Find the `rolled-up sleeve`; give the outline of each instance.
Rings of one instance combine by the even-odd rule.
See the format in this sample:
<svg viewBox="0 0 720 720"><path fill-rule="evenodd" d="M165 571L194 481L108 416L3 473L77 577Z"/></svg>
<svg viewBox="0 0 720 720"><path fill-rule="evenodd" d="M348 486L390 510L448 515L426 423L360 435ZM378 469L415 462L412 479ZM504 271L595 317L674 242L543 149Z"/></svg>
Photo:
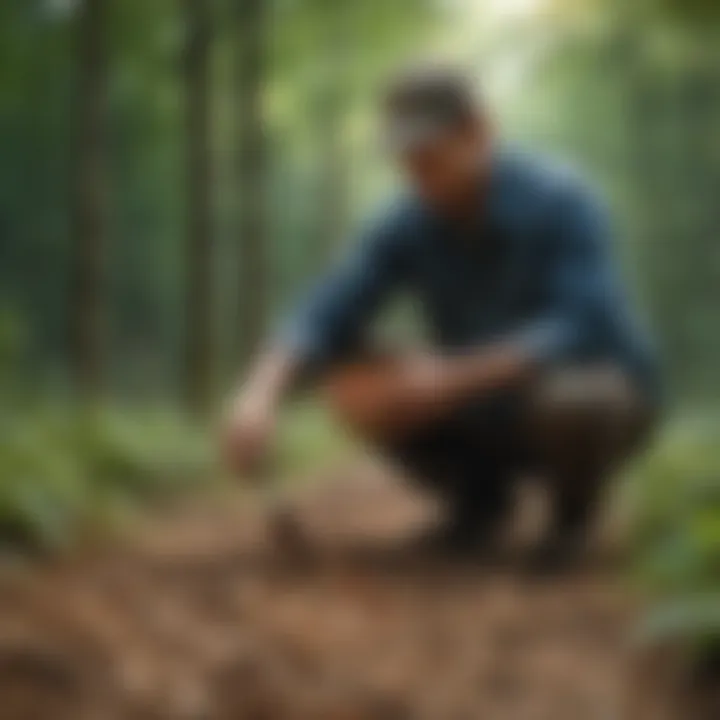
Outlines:
<svg viewBox="0 0 720 720"><path fill-rule="evenodd" d="M564 192L552 208L551 216L546 226L541 263L543 278L538 306L530 322L513 334L512 339L530 358L541 365L574 356L593 344L595 335L600 331L597 320L603 316L603 309L614 302L613 298L618 289L610 251L611 235L607 214L601 204L586 191L575 190Z"/></svg>
<svg viewBox="0 0 720 720"><path fill-rule="evenodd" d="M384 302L401 283L403 275L403 225L399 219L387 217L375 222L365 231L346 256L316 287L282 325L276 339L276 344L292 354L305 366L315 368L330 362L360 335L380 309Z"/></svg>

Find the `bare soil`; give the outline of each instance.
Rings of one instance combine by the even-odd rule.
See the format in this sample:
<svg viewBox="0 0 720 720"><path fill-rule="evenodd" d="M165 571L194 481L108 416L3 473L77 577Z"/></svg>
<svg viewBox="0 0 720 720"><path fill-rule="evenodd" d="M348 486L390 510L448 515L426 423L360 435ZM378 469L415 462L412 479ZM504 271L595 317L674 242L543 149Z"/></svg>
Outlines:
<svg viewBox="0 0 720 720"><path fill-rule="evenodd" d="M639 669L627 640L638 606L608 563L592 562L560 577L539 578L521 571L512 550L493 562L438 560L424 554L410 540L433 512L398 483L369 468L357 468L293 494L284 511L240 493L199 503L137 527L119 544L88 549L51 564L4 571L0 587L0 719L13 720L595 720L672 718L662 664ZM518 526L534 524L532 508Z"/></svg>

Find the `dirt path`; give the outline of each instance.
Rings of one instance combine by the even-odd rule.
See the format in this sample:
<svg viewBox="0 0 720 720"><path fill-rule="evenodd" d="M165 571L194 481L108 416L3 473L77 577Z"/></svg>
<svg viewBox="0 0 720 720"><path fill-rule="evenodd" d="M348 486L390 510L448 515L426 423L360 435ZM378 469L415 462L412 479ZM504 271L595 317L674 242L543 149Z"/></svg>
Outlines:
<svg viewBox="0 0 720 720"><path fill-rule="evenodd" d="M227 499L179 513L137 531L124 547L96 550L40 570L12 573L4 579L0 596L0 717L4 720L293 720L474 720L610 720L623 717L629 670L625 641L634 612L627 594L607 571L589 569L558 580L540 580L521 575L511 564L491 568L434 562L405 550L405 539L426 519L427 511L397 486L376 474L365 471L334 486L301 493L293 504L311 543L305 552L280 552L265 541L263 513L243 499Z"/></svg>

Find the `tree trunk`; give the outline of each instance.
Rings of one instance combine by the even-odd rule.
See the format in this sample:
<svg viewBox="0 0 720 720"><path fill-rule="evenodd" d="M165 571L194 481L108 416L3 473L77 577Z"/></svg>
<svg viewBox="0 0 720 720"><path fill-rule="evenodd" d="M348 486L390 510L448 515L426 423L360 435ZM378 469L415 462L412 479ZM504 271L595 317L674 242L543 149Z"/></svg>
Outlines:
<svg viewBox="0 0 720 720"><path fill-rule="evenodd" d="M320 115L317 126L320 132L319 141L321 146L319 150L321 167L318 200L320 207L319 218L318 249L312 258L314 272L324 267L342 241L348 225L350 180L349 158L345 140L345 99L341 89L336 86L328 89L327 94L320 106Z"/></svg>
<svg viewBox="0 0 720 720"><path fill-rule="evenodd" d="M70 359L72 376L78 390L87 400L99 397L103 385L105 365L106 279L105 275L107 195L106 138L107 94L106 20L107 4L104 0L83 0L79 10L78 35L78 92L76 130L76 163L73 187L73 229L74 243L70 306Z"/></svg>
<svg viewBox="0 0 720 720"><path fill-rule="evenodd" d="M269 255L265 208L267 183L267 156L263 104L263 94L265 78L266 0L236 0L237 65L236 69L237 135L236 185L237 209L237 231L240 247L238 307L240 339L239 352L241 363L246 364L264 339L268 311L269 289Z"/></svg>
<svg viewBox="0 0 720 720"><path fill-rule="evenodd" d="M321 88L318 106L319 154L321 161L321 175L319 192L320 212L319 247L313 259L315 272L324 266L342 240L348 226L350 182L349 156L345 137L350 63L349 59L351 38L348 25L350 8L346 3L336 0L326 8L324 19L324 41L328 71Z"/></svg>
<svg viewBox="0 0 720 720"><path fill-rule="evenodd" d="M206 410L211 400L214 356L213 308L212 295L213 243L211 193L212 178L210 136L210 52L213 29L210 3L206 0L185 0L187 39L185 62L187 158L186 344L185 357L187 403L191 410L200 413Z"/></svg>

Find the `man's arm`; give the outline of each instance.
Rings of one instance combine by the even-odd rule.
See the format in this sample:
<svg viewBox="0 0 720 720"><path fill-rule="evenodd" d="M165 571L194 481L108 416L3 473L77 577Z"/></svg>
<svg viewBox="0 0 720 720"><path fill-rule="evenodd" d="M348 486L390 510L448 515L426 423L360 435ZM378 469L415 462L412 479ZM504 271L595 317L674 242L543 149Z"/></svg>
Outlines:
<svg viewBox="0 0 720 720"><path fill-rule="evenodd" d="M239 473L254 471L264 460L275 429L277 413L283 399L299 377L309 368L318 369L326 364L361 332L390 293L400 282L403 269L402 246L402 225L398 219L384 219L367 233L340 266L333 271L283 327L268 349L261 354L232 400L225 430L224 442L227 459L235 471Z"/></svg>
<svg viewBox="0 0 720 720"><path fill-rule="evenodd" d="M543 276L540 283L542 290L539 304L534 317L508 338L537 366L562 361L587 345L599 330L598 323L619 310L624 301L611 255L611 234L610 223L605 209L586 189L572 187L564 190L554 206L545 231Z"/></svg>
<svg viewBox="0 0 720 720"><path fill-rule="evenodd" d="M450 414L469 397L475 397L516 382L531 370L531 364L524 355L511 345L497 345L457 355L412 354L405 357L382 359L347 367L331 375L326 390L330 403L341 418L367 440L383 443L391 442Z"/></svg>
<svg viewBox="0 0 720 720"><path fill-rule="evenodd" d="M496 343L453 361L455 379L448 381L451 393L458 394L475 386L481 388L508 385L522 381L549 364L560 363L574 356L575 352L587 346L598 326L619 301L619 285L610 255L611 233L607 215L599 202L585 189L568 186L561 191L550 211L546 226L543 231L543 253L545 265L539 266L541 295L533 317L522 327L499 339Z"/></svg>
<svg viewBox="0 0 720 720"><path fill-rule="evenodd" d="M601 204L584 188L569 186L561 190L552 207L543 234L542 248L544 264L539 266L541 294L533 316L523 326L498 339L496 343L454 361L456 376L449 384L453 393L459 393L474 386L493 387L520 382L546 366L563 362L588 345L602 320L620 301L618 279L610 256L611 234L607 215Z"/></svg>

